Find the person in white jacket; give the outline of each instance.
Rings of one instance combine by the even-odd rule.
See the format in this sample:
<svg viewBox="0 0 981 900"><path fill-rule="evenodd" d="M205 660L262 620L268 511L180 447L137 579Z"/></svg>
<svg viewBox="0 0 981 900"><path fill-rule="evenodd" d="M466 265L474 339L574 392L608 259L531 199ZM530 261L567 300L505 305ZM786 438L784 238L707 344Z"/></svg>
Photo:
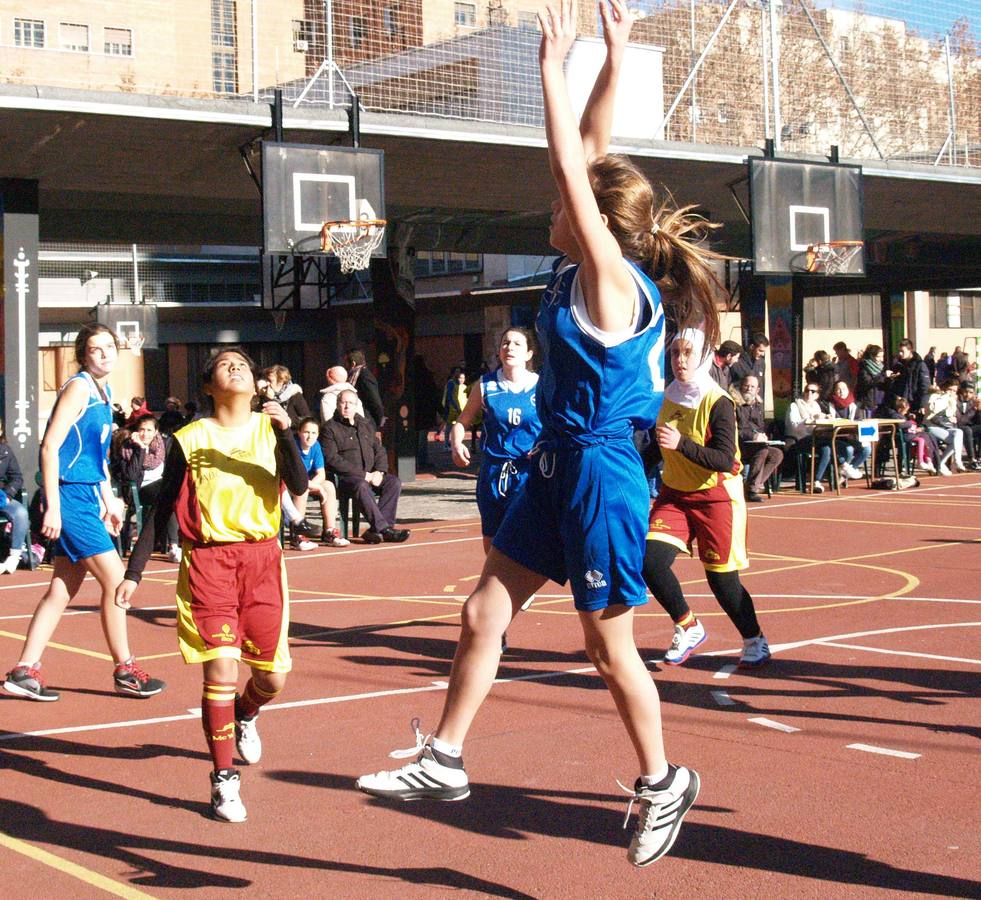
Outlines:
<svg viewBox="0 0 981 900"><path fill-rule="evenodd" d="M348 371L342 366L334 366L327 369L325 374L328 383L326 387L320 391L321 396L320 409L321 423L325 424L333 418L337 405L338 398L344 390L357 391L348 381ZM357 414L364 417L364 410L360 398L357 402Z"/></svg>

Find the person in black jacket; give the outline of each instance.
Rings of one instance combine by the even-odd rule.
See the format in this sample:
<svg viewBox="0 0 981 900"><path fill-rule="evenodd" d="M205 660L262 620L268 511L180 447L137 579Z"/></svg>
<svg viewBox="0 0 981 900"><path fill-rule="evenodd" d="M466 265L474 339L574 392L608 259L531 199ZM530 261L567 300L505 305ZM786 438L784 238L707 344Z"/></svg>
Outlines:
<svg viewBox="0 0 981 900"><path fill-rule="evenodd" d="M871 418L878 407L882 404L885 386L892 375L892 371L884 369L884 352L881 346L870 343L863 352L859 361L855 394L858 418Z"/></svg>
<svg viewBox="0 0 981 900"><path fill-rule="evenodd" d="M17 459L7 442L2 423L0 421L0 516L11 522L11 537L8 557L0 563L0 574L11 574L16 570L20 562L29 528L29 518L27 510L19 501L20 493L23 488L23 476Z"/></svg>
<svg viewBox="0 0 981 900"><path fill-rule="evenodd" d="M908 402L915 413L927 409L930 390L930 378L928 369L920 356L916 353L910 340L904 339L899 343L898 356L892 367L894 373L885 388L885 403L890 406L895 397L904 397Z"/></svg>
<svg viewBox="0 0 981 900"><path fill-rule="evenodd" d="M762 502L766 483L782 463L784 455L780 448L769 445L763 411L763 405L759 398L759 384L755 375L748 375L743 378L739 385L740 394L743 402L735 409L740 455L748 470L746 499L752 502Z"/></svg>
<svg viewBox="0 0 981 900"><path fill-rule="evenodd" d="M397 476L387 472L387 454L368 420L355 412L359 394L348 389L341 393L333 419L325 425L320 437L327 469L338 475L338 491L340 496L357 500L371 527L361 536L365 542L375 544L384 542L401 543L409 537L410 531L395 528L397 503L401 492L401 482ZM379 497L377 502L374 495L377 490Z"/></svg>
<svg viewBox="0 0 981 900"><path fill-rule="evenodd" d="M752 333L748 347L742 354L730 367L731 380L735 384L740 383L741 379L751 374L756 376L758 381L760 402L764 403L765 397L766 351L769 344L768 338L762 332Z"/></svg>
<svg viewBox="0 0 981 900"><path fill-rule="evenodd" d="M291 427L294 431L298 429L300 422L311 415L309 407L306 401L301 387L293 382L289 369L282 365L276 364L262 371L262 375L268 383L267 394L260 399L279 402L290 417Z"/></svg>
<svg viewBox="0 0 981 900"><path fill-rule="evenodd" d="M370 419L375 431L379 431L383 428L385 420L384 409L377 380L373 373L368 369L364 352L359 349L351 349L347 355L348 380L355 389L362 403L366 418Z"/></svg>
<svg viewBox="0 0 981 900"><path fill-rule="evenodd" d="M810 384L817 384L819 391L819 401L825 403L831 403L832 394L836 380L835 365L827 351L818 350L804 369L805 383Z"/></svg>

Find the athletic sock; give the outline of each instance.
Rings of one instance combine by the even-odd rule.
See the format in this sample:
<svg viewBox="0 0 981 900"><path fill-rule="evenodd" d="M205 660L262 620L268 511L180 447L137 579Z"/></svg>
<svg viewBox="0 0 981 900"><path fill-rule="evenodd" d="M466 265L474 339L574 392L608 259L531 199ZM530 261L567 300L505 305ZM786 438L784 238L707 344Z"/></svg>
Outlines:
<svg viewBox="0 0 981 900"><path fill-rule="evenodd" d="M452 756L436 748L430 743L430 751L437 763L446 767L456 769L463 769L464 767L462 756Z"/></svg>
<svg viewBox="0 0 981 900"><path fill-rule="evenodd" d="M278 695L279 691L268 692L258 687L255 682L254 678L250 678L241 695L236 698L234 707L236 720L245 720L253 718L258 712L260 708L274 699Z"/></svg>
<svg viewBox="0 0 981 900"><path fill-rule="evenodd" d="M433 736L431 743L432 748L447 756L457 758L462 756L462 745L455 745L441 740Z"/></svg>
<svg viewBox="0 0 981 900"><path fill-rule="evenodd" d="M640 776L640 783L645 787L655 790L663 790L670 786L678 767L666 763L663 772Z"/></svg>
<svg viewBox="0 0 981 900"><path fill-rule="evenodd" d="M232 768L235 733L235 703L236 685L210 682L205 682L203 686L202 701L202 722L215 771Z"/></svg>
<svg viewBox="0 0 981 900"><path fill-rule="evenodd" d="M26 661L22 660L17 663L16 668L41 669L41 662L39 661L33 663Z"/></svg>
<svg viewBox="0 0 981 900"><path fill-rule="evenodd" d="M686 630L697 623L697 619L693 612L689 610L682 619L675 623Z"/></svg>

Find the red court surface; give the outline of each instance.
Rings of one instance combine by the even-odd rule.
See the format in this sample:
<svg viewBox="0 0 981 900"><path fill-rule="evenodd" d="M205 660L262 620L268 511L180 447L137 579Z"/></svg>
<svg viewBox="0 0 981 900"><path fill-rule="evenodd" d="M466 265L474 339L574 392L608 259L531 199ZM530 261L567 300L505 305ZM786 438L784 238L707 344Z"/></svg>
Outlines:
<svg viewBox="0 0 981 900"><path fill-rule="evenodd" d="M511 628L498 683L477 719L465 749L473 793L466 802L390 804L370 799L352 789L357 774L400 765L386 753L412 744L411 717L435 727L458 630L459 607L482 567L481 545L476 520L416 525L410 543L289 554L294 671L282 699L260 716L264 759L242 772L249 822L233 826L208 819L208 762L199 720L200 672L177 657L173 605L174 567L155 560L137 595L130 638L149 670L170 683L160 697L138 701L114 695L90 581L45 656L45 674L63 698L52 705L0 698L0 848L5 896L329 897L678 897L981 896L978 828L981 718L981 476L965 474L898 494L851 488L841 498L784 493L751 510L751 569L745 576L775 656L767 668L747 674L733 669L738 635L708 594L697 562L679 561L680 575L710 633L700 652L679 669L657 664L671 634L670 620L651 605L637 619L637 635L662 695L668 757L698 769L704 787L671 853L648 869L634 869L624 858L630 832L620 830L627 803L614 779L631 784L637 773L633 754L608 694L582 652L579 626L566 590L550 584ZM11 666L47 574L21 572L0 582L0 649Z"/></svg>

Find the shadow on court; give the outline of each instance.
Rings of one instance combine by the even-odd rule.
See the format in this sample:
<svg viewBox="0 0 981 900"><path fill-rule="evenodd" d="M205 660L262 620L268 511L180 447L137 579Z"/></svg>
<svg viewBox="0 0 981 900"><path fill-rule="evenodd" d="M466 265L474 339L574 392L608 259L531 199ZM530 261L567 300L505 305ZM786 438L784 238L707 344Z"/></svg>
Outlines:
<svg viewBox="0 0 981 900"><path fill-rule="evenodd" d="M841 884L879 888L908 893L977 898L981 889L981 882L892 866L851 851L708 824L686 822L670 854L675 857L718 865L735 866ZM528 834L575 839L622 848L625 854L630 832L622 830L623 818L619 812L594 805L626 799L612 795L564 791L534 792L522 787L474 784L472 797L461 803L383 801L365 796L365 802L386 807L413 818L438 823L495 838L522 840ZM352 789L351 778L333 774L296 771L269 772L271 778L306 786L348 791ZM692 809L704 815L731 815L734 810L697 804Z"/></svg>
<svg viewBox="0 0 981 900"><path fill-rule="evenodd" d="M203 887L248 888L254 883L250 880L185 866L170 865L156 858L156 854L177 854L186 859L203 858L213 860L218 867L226 867L229 861L251 866L259 865L383 878L407 883L468 891L484 895L514 898L531 898L518 890L445 867L413 868L386 868L263 851L253 847L237 848L221 842L213 846L159 837L150 837L109 828L77 825L52 819L36 806L0 799L0 818L8 835L34 843L40 840L76 851L83 849L97 857L106 857L124 863L135 872L128 883L142 886L199 888ZM305 893L296 885L286 893ZM313 887L307 895L316 897L318 889Z"/></svg>

